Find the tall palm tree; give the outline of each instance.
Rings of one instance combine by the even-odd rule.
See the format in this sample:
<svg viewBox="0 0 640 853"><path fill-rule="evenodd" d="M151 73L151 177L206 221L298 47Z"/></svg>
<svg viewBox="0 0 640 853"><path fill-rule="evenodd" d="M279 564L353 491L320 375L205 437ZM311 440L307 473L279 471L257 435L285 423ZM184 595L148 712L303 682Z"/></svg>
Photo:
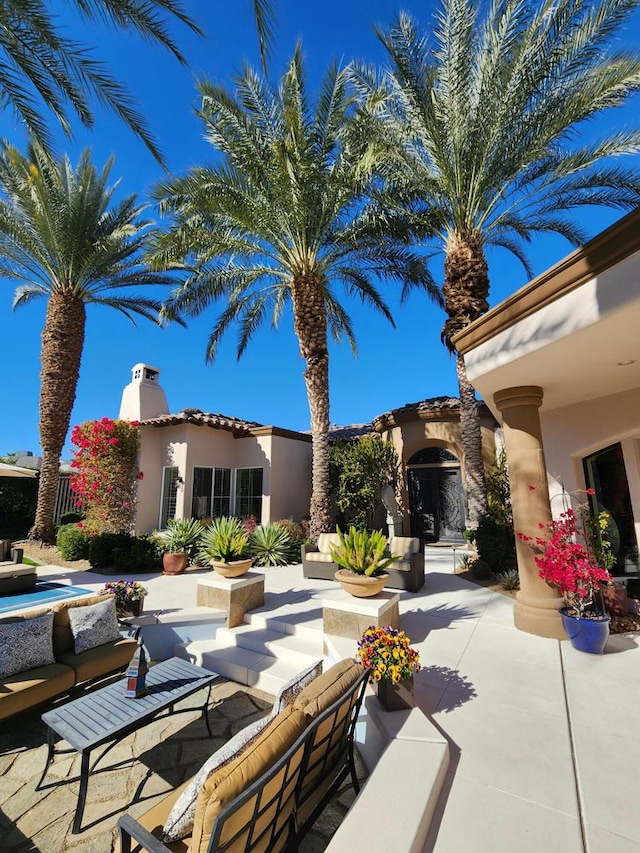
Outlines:
<svg viewBox="0 0 640 853"><path fill-rule="evenodd" d="M26 157L5 143L0 150L0 189L5 197L0 202L0 275L19 282L13 302L14 309L42 297L48 301L41 346L40 436L43 453L35 521L30 537L48 542L53 541L53 516L60 460L75 397L83 349L87 304L100 304L118 310L131 320L136 314L156 321L161 302L155 299L120 290L131 286L169 283L171 277L150 272L139 261L148 223L139 219L143 209L132 195L118 202L113 198L116 187L107 185L113 161L109 160L99 173L90 161L90 151L84 151L75 170L65 156L56 164L41 147L32 144Z"/></svg>
<svg viewBox="0 0 640 853"><path fill-rule="evenodd" d="M0 5L0 105L13 111L24 124L30 135L45 148L50 148L50 133L40 111L43 105L56 116L66 133L70 135L69 105L84 126L92 127L94 118L89 97L94 96L123 119L161 163L162 156L143 116L135 107L127 89L110 74L106 65L96 59L86 45L66 35L56 16L45 0L5 0ZM80 19L107 24L124 31L134 31L147 41L155 42L166 48L184 65L185 60L169 30L167 23L177 20L202 36L201 28L183 11L181 0L70 0ZM252 0L261 57L264 68L273 42L275 16L273 0Z"/></svg>
<svg viewBox="0 0 640 853"><path fill-rule="evenodd" d="M447 317L442 336L451 352L455 352L454 335L488 310L489 286L486 246L504 247L522 262L529 277L533 274L522 246L539 233L556 232L578 246L587 235L567 214L573 207L601 205L627 210L640 202L639 170L611 163L614 157L640 151L640 134L635 130L618 132L610 123L597 141L586 141L581 134L587 121L605 110L622 105L640 86L639 54L614 50L614 37L640 4L639 0L496 0L488 5L469 0L443 0L432 37L426 38L407 14L401 14L387 33L378 31L392 64L389 73L361 68L356 80L385 121L385 130L401 159L396 162L394 194L397 200L403 193L417 215L416 200L426 202L429 219L438 221L439 241L445 255L443 292ZM471 525L475 525L487 510L477 401L466 374L463 357L456 356L460 391L462 440Z"/></svg>
<svg viewBox="0 0 640 853"><path fill-rule="evenodd" d="M354 100L348 88L346 70L330 69L322 82L317 103L313 106L306 91L302 58L297 49L276 93L249 67L236 80L236 96L205 81L200 87L207 138L224 157L220 166L195 169L160 186L156 193L163 211L172 213L173 223L151 257L159 269L188 263L192 272L185 284L175 292L165 308L165 317L199 314L219 298L227 302L212 329L206 349L206 360L212 360L223 333L237 321L240 329L238 357L242 355L252 335L269 314L275 327L289 305L305 369L304 373L311 420L313 464L310 516L312 536L330 528L333 522L328 490L329 466L329 369L328 332L337 340L345 337L356 347L349 315L336 296L335 284L392 320L389 310L373 280L395 278L403 282L403 296L413 284L436 293L423 258L412 252L406 218L381 209L369 196L377 153L369 146L367 134L353 118Z"/></svg>

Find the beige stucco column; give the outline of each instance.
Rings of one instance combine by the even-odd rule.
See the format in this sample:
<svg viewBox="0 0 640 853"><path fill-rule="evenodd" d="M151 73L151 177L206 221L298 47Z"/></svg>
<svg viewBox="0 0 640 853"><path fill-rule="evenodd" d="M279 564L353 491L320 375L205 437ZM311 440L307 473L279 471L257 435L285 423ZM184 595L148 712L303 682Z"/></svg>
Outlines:
<svg viewBox="0 0 640 853"><path fill-rule="evenodd" d="M508 462L514 527L516 531L534 538L541 533L539 525L547 523L551 518L547 474L542 441L539 411L543 397L543 389L537 386L522 386L504 389L494 394L494 401L503 416L505 448ZM514 624L521 630L544 637L566 639L558 611L562 601L558 593L539 578L538 571L530 545L516 537L517 558L520 577L520 591L517 595L514 610Z"/></svg>

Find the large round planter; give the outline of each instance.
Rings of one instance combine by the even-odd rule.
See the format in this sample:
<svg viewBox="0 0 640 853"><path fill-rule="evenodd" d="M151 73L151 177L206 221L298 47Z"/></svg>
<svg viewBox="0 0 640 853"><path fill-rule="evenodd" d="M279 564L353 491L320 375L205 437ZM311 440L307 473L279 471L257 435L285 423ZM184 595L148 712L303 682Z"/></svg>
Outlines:
<svg viewBox="0 0 640 853"><path fill-rule="evenodd" d="M234 578L239 577L247 573L252 564L252 559L241 559L243 560L238 560L226 562L214 560L210 560L210 564L216 572L225 577L230 578Z"/></svg>
<svg viewBox="0 0 640 853"><path fill-rule="evenodd" d="M570 614L567 608L560 608L560 613L565 631L573 647L580 651L592 654L602 654L609 636L610 616L604 615L598 618L584 618Z"/></svg>
<svg viewBox="0 0 640 853"><path fill-rule="evenodd" d="M371 597L377 595L385 586L389 578L388 573L370 577L341 569L336 571L334 577L346 592L355 597Z"/></svg>
<svg viewBox="0 0 640 853"><path fill-rule="evenodd" d="M163 565L163 574L168 575L174 575L183 573L187 566L188 560L187 553L183 551L178 552L165 552L162 559Z"/></svg>

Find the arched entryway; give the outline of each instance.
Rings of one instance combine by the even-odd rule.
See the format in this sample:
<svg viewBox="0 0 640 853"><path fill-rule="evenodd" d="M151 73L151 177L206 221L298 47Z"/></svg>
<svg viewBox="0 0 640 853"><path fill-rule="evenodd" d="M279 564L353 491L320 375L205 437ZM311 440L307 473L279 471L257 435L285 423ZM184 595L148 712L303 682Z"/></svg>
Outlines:
<svg viewBox="0 0 640 853"><path fill-rule="evenodd" d="M411 536L418 536L427 541L448 541L457 542L463 540L463 531L466 527L461 473L458 459L450 452L439 446L430 446L422 449L413 455L407 463L407 472Z"/></svg>

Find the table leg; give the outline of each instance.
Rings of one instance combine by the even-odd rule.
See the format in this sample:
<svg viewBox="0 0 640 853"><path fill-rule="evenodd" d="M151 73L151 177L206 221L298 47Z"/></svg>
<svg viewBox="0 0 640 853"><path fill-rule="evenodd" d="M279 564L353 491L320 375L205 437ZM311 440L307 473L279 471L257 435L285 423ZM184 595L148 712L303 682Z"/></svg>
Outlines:
<svg viewBox="0 0 640 853"><path fill-rule="evenodd" d="M40 790L40 786L41 786L54 755L54 733L52 728L48 728L48 751L44 769L40 778L34 790Z"/></svg>
<svg viewBox="0 0 640 853"><path fill-rule="evenodd" d="M88 784L89 770L90 752L84 752L82 755L79 794L72 830L72 834L78 834L80 830L86 798Z"/></svg>
<svg viewBox="0 0 640 853"><path fill-rule="evenodd" d="M202 713L205 721L209 736L209 737L213 737L210 725L208 711L212 685L208 685L208 694L202 709Z"/></svg>

